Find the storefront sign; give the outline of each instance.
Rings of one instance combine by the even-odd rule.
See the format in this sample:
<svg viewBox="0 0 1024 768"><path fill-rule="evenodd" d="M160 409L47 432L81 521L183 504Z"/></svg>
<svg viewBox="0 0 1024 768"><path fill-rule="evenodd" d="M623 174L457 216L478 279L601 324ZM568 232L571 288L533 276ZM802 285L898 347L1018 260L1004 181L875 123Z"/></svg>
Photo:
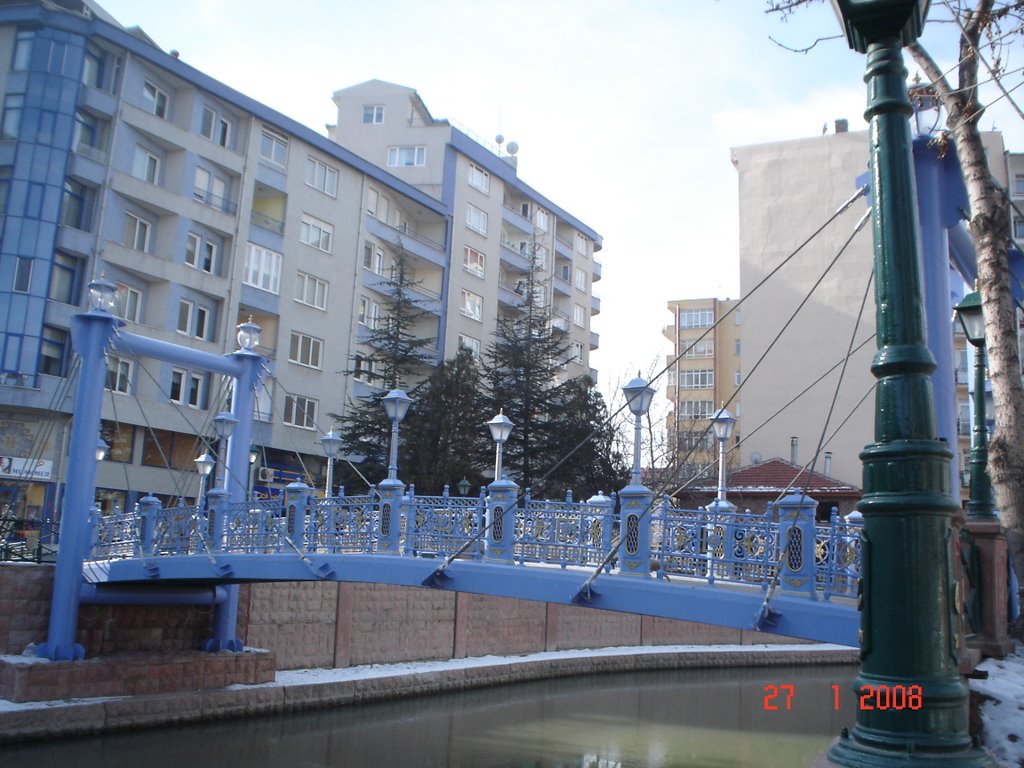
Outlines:
<svg viewBox="0 0 1024 768"><path fill-rule="evenodd" d="M0 478L10 478L20 480L51 480L53 473L53 462L49 460L21 458L21 457L0 456Z"/></svg>

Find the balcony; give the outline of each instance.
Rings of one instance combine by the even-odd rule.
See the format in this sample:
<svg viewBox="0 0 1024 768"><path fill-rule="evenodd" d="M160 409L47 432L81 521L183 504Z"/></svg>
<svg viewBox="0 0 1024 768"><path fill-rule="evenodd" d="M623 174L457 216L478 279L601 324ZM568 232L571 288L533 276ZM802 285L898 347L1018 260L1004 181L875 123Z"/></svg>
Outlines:
<svg viewBox="0 0 1024 768"><path fill-rule="evenodd" d="M193 199L207 206L219 211L232 215L236 214L238 207L237 203L225 197L214 195L203 189L196 187L193 192Z"/></svg>
<svg viewBox="0 0 1024 768"><path fill-rule="evenodd" d="M592 281L596 282L602 279L602 266L600 262L594 260L592 263Z"/></svg>
<svg viewBox="0 0 1024 768"><path fill-rule="evenodd" d="M590 332L589 336L590 338L589 344L591 352L599 348L599 335L595 332Z"/></svg>
<svg viewBox="0 0 1024 768"><path fill-rule="evenodd" d="M518 309L525 303L525 297L523 294L521 285L511 285L503 281L499 281L498 288L498 299L500 303L510 307Z"/></svg>
<svg viewBox="0 0 1024 768"><path fill-rule="evenodd" d="M447 267L448 261L444 245L433 240L421 234L410 226L393 227L381 221L371 214L367 213L366 218L367 228L370 233L401 250L424 259L437 266Z"/></svg>
<svg viewBox="0 0 1024 768"><path fill-rule="evenodd" d="M507 205L503 205L502 214L503 221L509 224L527 235L532 235L534 231L534 227L532 222L528 217L524 216L517 210Z"/></svg>
<svg viewBox="0 0 1024 768"><path fill-rule="evenodd" d="M555 250L557 254L571 260L573 259L574 253L572 243L563 240L556 235L555 240Z"/></svg>
<svg viewBox="0 0 1024 768"><path fill-rule="evenodd" d="M501 242L500 255L500 261L504 264L523 274L529 273L530 269L530 259L521 251L517 245L503 238Z"/></svg>
<svg viewBox="0 0 1024 768"><path fill-rule="evenodd" d="M252 209L250 217L250 222L254 225L274 233L282 235L284 232L285 222L271 217Z"/></svg>
<svg viewBox="0 0 1024 768"><path fill-rule="evenodd" d="M559 310L555 310L552 314L551 321L551 327L554 329L564 333L568 333L571 327L571 323L568 314Z"/></svg>
<svg viewBox="0 0 1024 768"><path fill-rule="evenodd" d="M421 285L406 285L405 290L409 296L415 301L419 309L438 316L441 314L441 294ZM361 282L364 287L385 296L390 297L394 295L394 288L387 278L376 273L369 269L363 268L361 272Z"/></svg>
<svg viewBox="0 0 1024 768"><path fill-rule="evenodd" d="M591 316L599 314L601 310L601 299L595 295L591 295L591 306L590 310Z"/></svg>

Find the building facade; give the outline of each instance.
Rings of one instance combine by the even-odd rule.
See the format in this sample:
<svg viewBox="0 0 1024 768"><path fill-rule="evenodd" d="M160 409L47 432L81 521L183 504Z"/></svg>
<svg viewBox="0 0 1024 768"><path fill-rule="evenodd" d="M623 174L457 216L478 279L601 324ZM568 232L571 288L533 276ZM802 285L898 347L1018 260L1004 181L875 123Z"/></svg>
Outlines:
<svg viewBox="0 0 1024 768"><path fill-rule="evenodd" d="M439 334L440 354L450 358L460 346L481 355L492 341L498 317L514 315L523 302L531 268L536 268L534 282L542 304L550 313L552 327L563 336L568 352L563 369L567 378L585 375L597 379L589 363L590 352L598 347L598 336L591 326L591 319L600 312L600 301L593 293L593 284L601 279L601 266L595 255L602 247L601 235L519 179L513 145L502 149L486 145L446 120L434 118L414 89L375 79L334 93L338 122L328 130L333 139L408 183L442 201L452 214L450 277L437 298L444 308ZM384 199L373 196L366 203L380 221L404 233L406 225ZM386 267L392 262L395 248L408 242L375 242L372 248L384 248L372 264ZM375 301L373 286L364 282L361 300Z"/></svg>
<svg viewBox="0 0 1024 768"><path fill-rule="evenodd" d="M819 443L833 455L830 475L854 487L861 484L860 450L873 441L874 378L869 370L876 350L871 223L856 229L868 203L858 199L827 226L822 227L867 180L868 133L847 131L845 121L837 121L834 134L732 149L739 182L741 295L745 296L742 341L744 370L749 372L742 394L748 436L741 448L741 464L753 464L755 458L782 456L793 437L811 453ZM951 414L944 423L940 417L938 437L947 440L954 452L954 468L965 469L972 425L969 391L973 381L973 353L950 314L968 288L950 262L973 263L970 239L954 212L944 209L941 237L930 237L927 225L923 229L926 302L936 313L928 318L929 343L939 365L933 378L937 407ZM1007 158L999 133L983 136L997 181L1007 184ZM920 187L930 182L920 175L936 167L926 133L914 139ZM922 221L935 220L938 204L919 201ZM960 178L953 155L941 172ZM944 206L956 192L956 184L944 182ZM968 497L960 471L952 486ZM754 291L774 271L763 290Z"/></svg>
<svg viewBox="0 0 1024 768"><path fill-rule="evenodd" d="M139 29L126 30L95 4L73 1L57 5L28 1L0 7L0 200L4 223L0 243L0 507L23 519L53 517L69 467L63 464L77 373L69 332L71 316L83 309L87 282L100 275L118 284L117 313L128 331L217 353L235 350L235 325L250 319L263 328L260 352L269 359L268 374L257 397L251 484L259 492L274 492L297 478L317 485L324 463L318 437L331 428L329 413L344 414L347 402L373 389L360 360L368 332L379 320L390 251L400 248L411 264L426 314L415 331L433 343L433 360L453 355L464 335L485 343L502 303L506 255L496 236L474 247L485 260L483 276L474 273L464 195L445 174L438 190L391 172L405 168L372 161L209 77L160 49ZM98 503L104 512L124 509L149 492L168 499L195 497L200 483L193 460L214 442L211 418L230 402L229 386L216 375L110 354L101 436L110 450L98 473ZM584 346L575 367L589 371L591 283L600 236L578 222L565 230L568 214L547 204L552 299L565 293L586 310L581 324L567 331ZM498 206L478 206L505 230L507 186L502 173L490 171ZM556 282L558 264L577 261L586 268L586 292ZM481 170L508 164L467 143L461 156L476 157ZM576 232L587 239L586 254L556 256ZM465 297L475 279L484 303L478 307ZM465 175L471 161L454 163ZM453 132L452 142L473 143Z"/></svg>
<svg viewBox="0 0 1024 768"><path fill-rule="evenodd" d="M696 478L713 477L718 459L718 447L708 421L724 403L736 420L730 449L742 439L741 398L734 396L741 380L740 355L740 333L742 314L737 308L737 300L704 298L669 301L667 305L674 321L662 330L673 346L672 356L667 359L666 394L672 408L667 417L666 438L668 453L666 464L673 468L672 481L677 487Z"/></svg>

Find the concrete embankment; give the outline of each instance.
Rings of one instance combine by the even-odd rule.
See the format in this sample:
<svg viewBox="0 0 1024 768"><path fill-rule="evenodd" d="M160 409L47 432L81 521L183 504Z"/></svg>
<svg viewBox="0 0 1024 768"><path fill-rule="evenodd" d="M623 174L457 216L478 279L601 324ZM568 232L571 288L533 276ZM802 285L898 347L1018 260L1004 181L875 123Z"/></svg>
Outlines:
<svg viewBox="0 0 1024 768"><path fill-rule="evenodd" d="M368 665L344 668L278 671L273 682L134 696L40 701L17 704L0 700L0 742L89 734L223 718L269 715L306 709L355 705L395 698L424 695L564 676L671 669L857 663L857 650L838 646L802 644L798 645L744 645L625 647L539 653L521 656L493 656L426 662ZM119 660L111 656L106 662L113 672Z"/></svg>

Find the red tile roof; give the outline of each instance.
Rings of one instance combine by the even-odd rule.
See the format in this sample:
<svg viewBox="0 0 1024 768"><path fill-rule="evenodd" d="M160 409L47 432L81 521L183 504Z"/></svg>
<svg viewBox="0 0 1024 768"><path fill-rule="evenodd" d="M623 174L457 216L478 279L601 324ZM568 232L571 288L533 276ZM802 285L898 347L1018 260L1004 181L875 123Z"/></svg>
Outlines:
<svg viewBox="0 0 1024 768"><path fill-rule="evenodd" d="M789 487L811 492L824 490L832 494L860 496L861 489L817 472L812 473L802 467L779 458L773 458L757 464L749 465L729 473L727 480L728 489L730 493L750 494L759 492L776 494ZM705 490L711 486L699 488L690 488L691 491Z"/></svg>

